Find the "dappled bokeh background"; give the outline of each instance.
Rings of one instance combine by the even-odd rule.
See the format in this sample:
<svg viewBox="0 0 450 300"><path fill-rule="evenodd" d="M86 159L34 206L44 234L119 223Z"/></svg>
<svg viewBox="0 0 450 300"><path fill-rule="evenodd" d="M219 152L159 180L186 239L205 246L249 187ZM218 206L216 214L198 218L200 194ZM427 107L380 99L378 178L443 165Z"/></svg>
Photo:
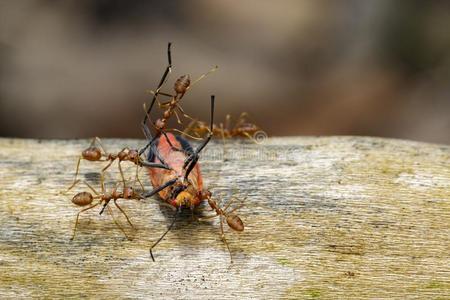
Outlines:
<svg viewBox="0 0 450 300"><path fill-rule="evenodd" d="M224 120L226 113L237 116L244 111L250 113L251 119L270 135L364 135L394 137L450 144L450 2L440 1L296 1L229 0L213 1L131 1L83 0L71 1L0 1L0 136L48 138L111 137L142 137L139 122L143 114L142 104L151 98L144 90L155 88L166 65L166 48L169 41L173 43L173 72L165 90L170 91L174 80L180 75L188 73L193 79L217 65L220 69L194 86L183 100L183 107L192 115L208 121L209 94L217 95L217 120Z"/></svg>

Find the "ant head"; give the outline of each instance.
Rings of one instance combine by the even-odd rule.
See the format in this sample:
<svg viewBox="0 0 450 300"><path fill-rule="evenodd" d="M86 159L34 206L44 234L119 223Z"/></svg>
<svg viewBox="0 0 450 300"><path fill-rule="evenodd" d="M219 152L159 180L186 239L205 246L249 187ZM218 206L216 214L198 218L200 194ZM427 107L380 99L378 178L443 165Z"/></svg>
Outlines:
<svg viewBox="0 0 450 300"><path fill-rule="evenodd" d="M102 155L101 152L101 151L98 147L92 146L82 151L82 157L87 160L92 161L96 161L100 159Z"/></svg>
<svg viewBox="0 0 450 300"><path fill-rule="evenodd" d="M236 231L238 231L240 232L244 230L244 225L242 221L238 216L234 214L231 214L226 217L226 221L230 228L231 228Z"/></svg>
<svg viewBox="0 0 450 300"><path fill-rule="evenodd" d="M177 94L184 94L187 90L187 89L190 85L190 79L189 75L184 75L180 77L179 77L175 83L174 85L174 89Z"/></svg>
<svg viewBox="0 0 450 300"><path fill-rule="evenodd" d="M85 206L91 204L93 201L93 197L91 193L87 192L81 192L77 194L72 198L72 203L73 203L79 206Z"/></svg>

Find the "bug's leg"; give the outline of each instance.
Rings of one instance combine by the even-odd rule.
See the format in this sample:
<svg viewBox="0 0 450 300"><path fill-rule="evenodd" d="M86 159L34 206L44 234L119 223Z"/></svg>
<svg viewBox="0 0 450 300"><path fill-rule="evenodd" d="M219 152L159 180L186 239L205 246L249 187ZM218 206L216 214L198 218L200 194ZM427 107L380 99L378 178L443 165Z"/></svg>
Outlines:
<svg viewBox="0 0 450 300"><path fill-rule="evenodd" d="M181 211L182 210L178 209L174 216L174 218L167 230L164 233L149 249L149 252L151 257L153 261L154 262L155 262L154 255L153 257L152 249L157 246L169 231L171 230L175 223Z"/></svg>
<svg viewBox="0 0 450 300"><path fill-rule="evenodd" d="M145 124L147 123L148 117L150 113L158 95L160 89L165 82L168 75L171 71L172 64L171 53L171 43L168 43L167 53L168 59L168 64L164 73L160 81L156 90L150 106L148 110L147 109L147 113L144 118L142 123Z"/></svg>
<svg viewBox="0 0 450 300"><path fill-rule="evenodd" d="M111 216L113 220L116 225L122 232L128 240L132 240L132 238L131 238L127 235L125 231L118 221L116 220L112 211L110 207L108 205L107 210L108 212Z"/></svg>
<svg viewBox="0 0 450 300"><path fill-rule="evenodd" d="M136 229L132 223L131 222L129 218L123 209L118 205L117 200L118 199L114 199L114 203L115 205L121 212L125 217L127 221L130 225L132 228L136 230Z"/></svg>
<svg viewBox="0 0 450 300"><path fill-rule="evenodd" d="M145 163L144 161L140 163L142 166L150 168L160 168L164 169L171 170L171 168L165 164L160 163L146 162Z"/></svg>
<svg viewBox="0 0 450 300"><path fill-rule="evenodd" d="M185 172L185 179L187 179L190 173L195 166L199 158L199 154L209 142L211 140L212 136L213 129L214 113L214 107L215 97L213 94L211 97L211 114L210 127L210 131L207 137L204 141L185 161L183 167L186 171Z"/></svg>
<svg viewBox="0 0 450 300"><path fill-rule="evenodd" d="M174 184L178 179L176 178L169 181L168 181L162 185L157 188L156 188L151 191L144 194L143 197L146 198L150 197L154 195L160 191Z"/></svg>
<svg viewBox="0 0 450 300"><path fill-rule="evenodd" d="M70 240L73 240L75 237L76 231L78 224L79 220L79 216L81 213L91 209L99 205L102 202L99 202L95 204L83 209L77 213L76 219L73 231L73 234Z"/></svg>

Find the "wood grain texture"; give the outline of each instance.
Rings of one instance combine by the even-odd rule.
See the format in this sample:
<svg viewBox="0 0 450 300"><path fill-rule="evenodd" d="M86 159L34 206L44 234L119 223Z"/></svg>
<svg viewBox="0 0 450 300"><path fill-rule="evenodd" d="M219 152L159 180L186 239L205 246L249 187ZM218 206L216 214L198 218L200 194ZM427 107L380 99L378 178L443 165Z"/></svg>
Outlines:
<svg viewBox="0 0 450 300"><path fill-rule="evenodd" d="M385 298L450 299L450 147L407 141L358 137L328 137L324 138L272 138L259 145L241 141L231 141L224 147L220 141L208 146L201 160L202 169L206 183L216 197L227 200L232 196L245 199L245 207L238 211L246 226L242 234L226 231L235 260L234 264L230 264L228 251L220 239L218 221L197 223L186 213L155 250L156 263L150 260L148 248L164 231L172 219L172 212L154 200L121 202L137 229L134 233L115 209L115 214L134 239L130 241L124 238L108 214L101 215L94 209L82 215L75 240L69 241L78 208L70 202L76 192L86 189L81 185L65 196L59 193L69 186L73 178L77 156L90 142L86 140L52 141L0 139L0 298L110 298L147 299L169 298L188 299L278 299ZM103 163L82 162L81 176L98 187L98 172ZM116 151L126 145L136 147L144 142L136 140L105 140L107 150ZM109 188L118 178L115 165L107 175ZM140 176L150 189L148 177L143 169ZM130 175L134 169L125 163Z"/></svg>

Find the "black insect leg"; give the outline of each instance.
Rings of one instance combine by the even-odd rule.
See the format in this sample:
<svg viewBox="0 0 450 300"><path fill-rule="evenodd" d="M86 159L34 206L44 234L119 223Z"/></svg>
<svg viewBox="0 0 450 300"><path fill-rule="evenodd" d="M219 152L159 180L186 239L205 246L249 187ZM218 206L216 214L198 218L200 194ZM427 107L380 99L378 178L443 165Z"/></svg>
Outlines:
<svg viewBox="0 0 450 300"><path fill-rule="evenodd" d="M199 154L209 142L211 140L212 136L212 132L214 116L214 109L215 97L213 94L211 97L211 116L210 127L210 131L208 135L201 145L185 160L183 167L186 171L185 172L185 179L187 179L190 173L195 166L199 158Z"/></svg>

